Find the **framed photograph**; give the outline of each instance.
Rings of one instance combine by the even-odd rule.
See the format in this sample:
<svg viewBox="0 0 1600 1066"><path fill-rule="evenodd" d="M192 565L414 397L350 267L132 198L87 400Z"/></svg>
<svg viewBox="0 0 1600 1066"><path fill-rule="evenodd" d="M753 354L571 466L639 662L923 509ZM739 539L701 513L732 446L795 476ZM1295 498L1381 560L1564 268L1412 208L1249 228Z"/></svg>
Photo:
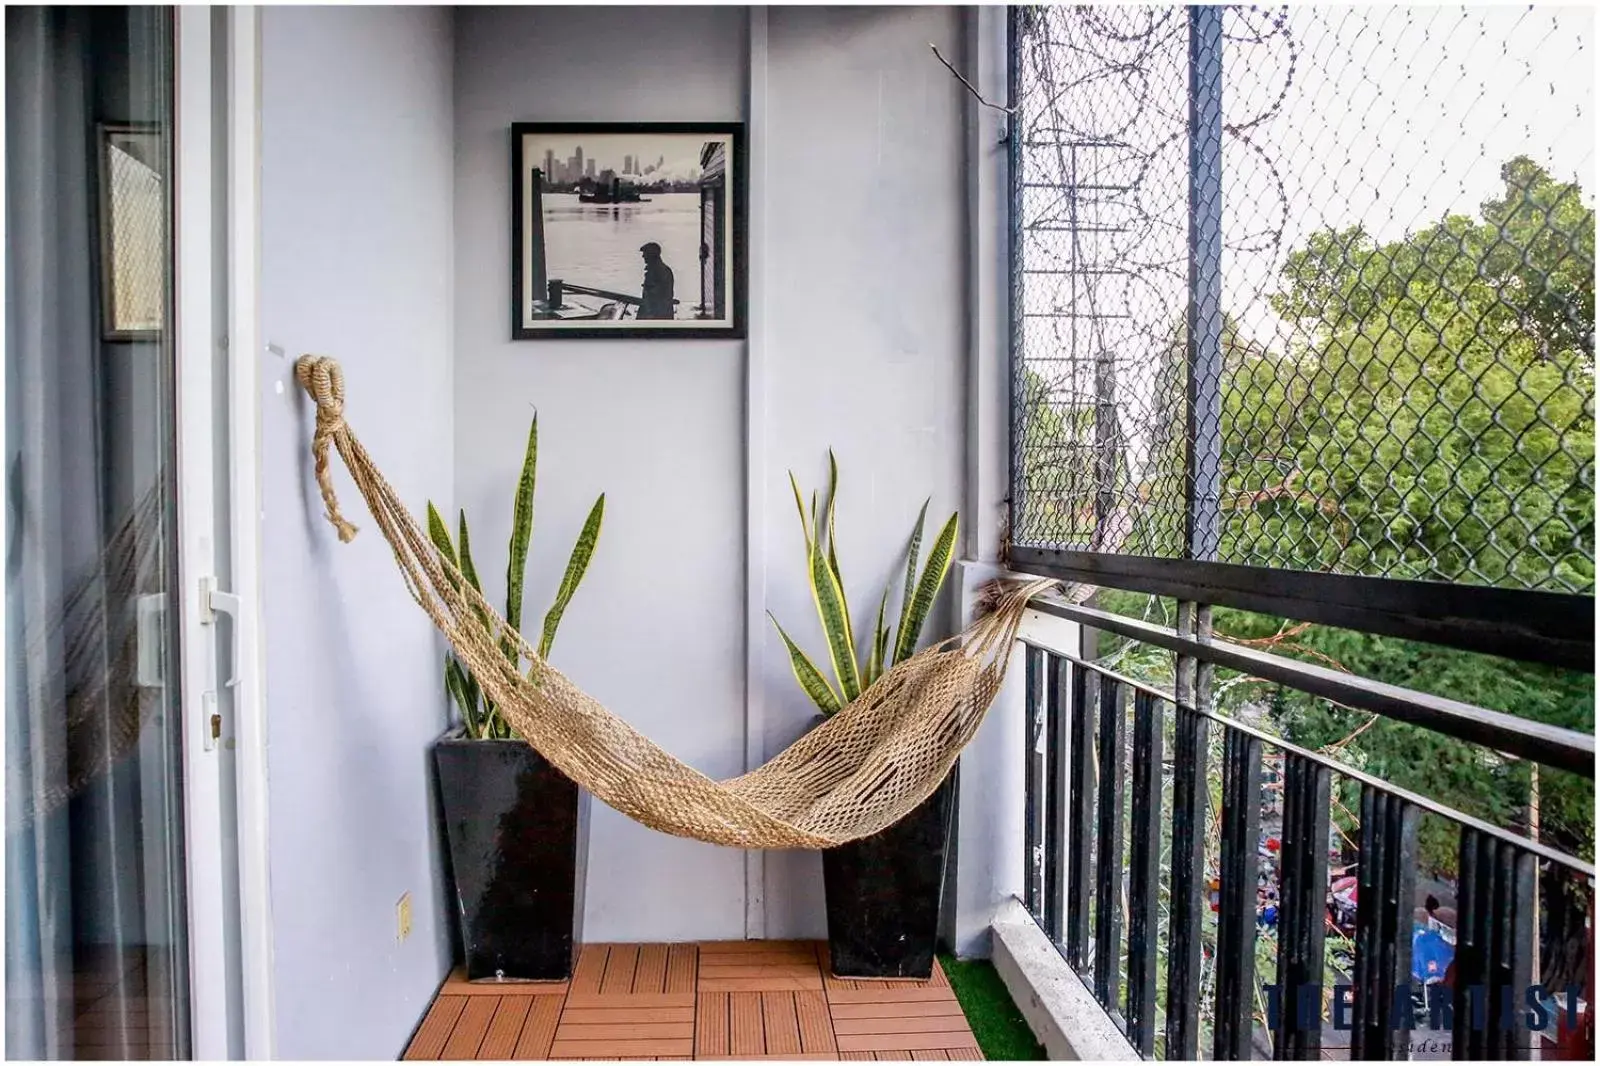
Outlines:
<svg viewBox="0 0 1600 1066"><path fill-rule="evenodd" d="M99 124L96 129L102 334L107 341L156 340L164 329L168 299L167 209L170 195L167 186L166 140L159 125L153 124Z"/></svg>
<svg viewBox="0 0 1600 1066"><path fill-rule="evenodd" d="M743 125L733 123L667 124L571 124L519 123L512 126L513 204L513 338L518 339L623 337L738 338L745 337L745 166Z"/></svg>

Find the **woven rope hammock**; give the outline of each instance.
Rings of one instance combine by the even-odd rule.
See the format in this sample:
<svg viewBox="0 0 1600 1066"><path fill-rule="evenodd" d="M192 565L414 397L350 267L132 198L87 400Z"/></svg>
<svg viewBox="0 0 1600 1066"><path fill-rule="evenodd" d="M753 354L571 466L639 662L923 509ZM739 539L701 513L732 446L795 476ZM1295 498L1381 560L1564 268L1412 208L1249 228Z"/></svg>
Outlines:
<svg viewBox="0 0 1600 1066"><path fill-rule="evenodd" d="M399 500L345 422L343 377L337 361L306 355L296 363L296 379L317 404L312 452L327 519L347 543L357 531L340 512L329 470L329 444L336 448L394 554L410 591L515 731L565 775L620 812L658 831L738 848L821 849L874 834L902 819L934 793L976 732L1004 679L1011 649L1028 600L1052 581L1015 584L1001 596L997 607L963 633L896 664L859 697L763 766L734 779L715 781L661 749L576 686L535 652L438 551Z"/></svg>

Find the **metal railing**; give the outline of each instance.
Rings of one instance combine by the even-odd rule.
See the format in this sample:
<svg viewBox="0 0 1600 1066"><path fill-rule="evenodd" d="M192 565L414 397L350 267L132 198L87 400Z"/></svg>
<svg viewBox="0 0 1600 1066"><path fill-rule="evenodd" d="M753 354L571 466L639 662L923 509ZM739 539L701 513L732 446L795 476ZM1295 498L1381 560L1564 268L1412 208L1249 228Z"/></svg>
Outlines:
<svg viewBox="0 0 1600 1066"><path fill-rule="evenodd" d="M1351 1059L1434 1057L1447 1045L1454 1058L1527 1058L1541 1028L1566 1033L1592 979L1540 993L1540 901L1575 895L1577 920L1560 923L1564 936L1584 941L1579 957L1593 960L1594 865L1216 711L1213 695L1217 668L1239 669L1290 688L1593 779L1595 738L1212 639L1210 607L1182 602L1175 630L1045 596L1032 604L1038 611L1174 652L1176 685L1168 692L1065 649L1025 641L1027 723L1025 905L1141 1055L1177 1059L1317 1058L1346 1043ZM1425 822L1454 837L1455 906L1418 913L1419 835ZM1583 1014L1577 1057L1594 1057L1592 1015ZM1412 958L1414 941L1428 954L1454 938L1451 957ZM1558 926L1553 909L1544 922L1550 940ZM1329 864L1353 856L1339 878Z"/></svg>

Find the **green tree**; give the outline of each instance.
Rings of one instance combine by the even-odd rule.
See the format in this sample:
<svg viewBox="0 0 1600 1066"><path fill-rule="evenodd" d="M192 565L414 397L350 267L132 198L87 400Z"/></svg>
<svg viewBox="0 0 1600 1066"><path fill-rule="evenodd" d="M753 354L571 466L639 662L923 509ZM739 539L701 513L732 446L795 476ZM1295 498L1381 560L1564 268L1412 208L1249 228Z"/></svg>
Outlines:
<svg viewBox="0 0 1600 1066"><path fill-rule="evenodd" d="M1594 586L1594 216L1576 185L1560 182L1521 156L1502 166L1503 190L1474 216L1454 215L1385 243L1358 227L1318 232L1288 256L1272 306L1296 338L1279 352L1245 338L1232 317L1224 323L1222 559L1256 565L1583 592ZM1219 608L1217 632L1367 676L1582 731L1594 728L1594 677L1380 636L1309 625L1284 636L1283 620ZM1241 679L1222 688L1223 705L1268 707L1282 732L1308 747L1337 746L1342 757L1376 775L1499 825L1527 826L1531 793L1529 765L1401 723L1379 719ZM1158 369L1152 468L1140 492L1157 494L1156 479L1183 468L1183 330L1178 327ZM1593 856L1593 793L1587 782L1547 771L1540 779L1541 835L1576 855ZM1447 875L1456 865L1454 831L1430 821L1423 833L1424 864ZM1148 615L1150 598L1120 593L1100 600L1114 609ZM1151 540L1149 554L1173 554L1179 545Z"/></svg>

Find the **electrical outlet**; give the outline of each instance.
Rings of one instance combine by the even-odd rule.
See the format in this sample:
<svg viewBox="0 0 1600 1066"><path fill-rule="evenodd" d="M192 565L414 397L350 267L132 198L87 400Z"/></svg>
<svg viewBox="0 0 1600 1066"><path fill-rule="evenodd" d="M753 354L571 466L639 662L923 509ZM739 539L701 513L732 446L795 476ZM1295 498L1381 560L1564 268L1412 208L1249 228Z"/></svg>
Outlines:
<svg viewBox="0 0 1600 1066"><path fill-rule="evenodd" d="M397 940L402 943L409 937L412 927L412 901L409 891L398 900L396 911L397 917Z"/></svg>

